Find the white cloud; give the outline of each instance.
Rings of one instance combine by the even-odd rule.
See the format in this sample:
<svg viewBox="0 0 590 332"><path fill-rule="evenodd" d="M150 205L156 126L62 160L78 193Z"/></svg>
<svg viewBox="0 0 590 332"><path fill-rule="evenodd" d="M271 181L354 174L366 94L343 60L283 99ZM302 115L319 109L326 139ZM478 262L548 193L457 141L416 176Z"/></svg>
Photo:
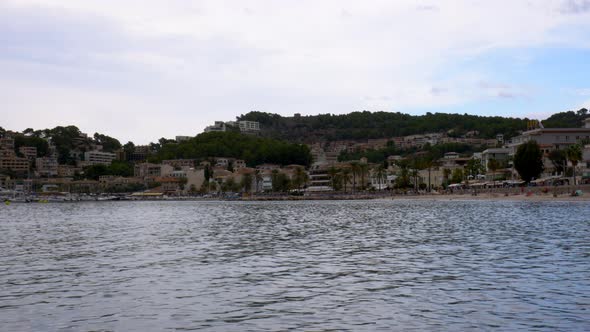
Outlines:
<svg viewBox="0 0 590 332"><path fill-rule="evenodd" d="M582 96L590 96L590 88L583 88L581 89L575 89L572 91L575 95Z"/></svg>
<svg viewBox="0 0 590 332"><path fill-rule="evenodd" d="M30 43L15 52L16 56L33 49L45 59L12 59L28 69L25 76L12 69L12 76L5 76L3 83L12 95L21 93L19 88L35 87L39 102L13 103L15 109L36 114L56 103L63 107L53 111L62 122L69 119L85 122L85 117L76 117L76 110L116 109L121 120L134 120L146 110L155 120L144 120L133 135L140 137L182 134L193 134L216 118L228 120L254 109L287 114L343 113L361 109L402 111L407 108L451 106L482 99L524 96L530 93L529 87L506 87L482 88L479 83L493 79L485 70L462 69L440 74L448 66L499 49L560 44L587 45L583 38L554 32L590 28L587 12L579 11L578 15L562 15L564 3L549 0L529 1L428 1L418 3L412 0L362 2L349 0L335 1L215 1L13 0L5 0L0 6L22 14L51 12L51 26L57 26L64 17L83 17L97 26L75 33L80 23L65 22L70 37L55 46ZM91 115L89 125L116 126ZM160 128L165 119L175 124L169 132ZM0 65L0 72L11 72L6 62ZM92 38L100 34L100 43L92 44ZM14 119L15 126L28 120Z"/></svg>

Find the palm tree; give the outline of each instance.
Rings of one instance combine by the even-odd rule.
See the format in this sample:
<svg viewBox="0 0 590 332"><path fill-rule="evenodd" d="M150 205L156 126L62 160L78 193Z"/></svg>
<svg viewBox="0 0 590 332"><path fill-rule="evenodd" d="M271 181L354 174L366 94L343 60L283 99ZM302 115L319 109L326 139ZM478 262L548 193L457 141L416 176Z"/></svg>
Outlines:
<svg viewBox="0 0 590 332"><path fill-rule="evenodd" d="M333 166L332 166L328 169L328 173L330 177L332 189L335 189L336 186L335 185L337 179L336 178L340 170Z"/></svg>
<svg viewBox="0 0 590 332"><path fill-rule="evenodd" d="M353 162L350 162L351 169L353 181L353 194L356 190L356 176L359 174L360 170L360 166L359 162L355 161L351 161Z"/></svg>
<svg viewBox="0 0 590 332"><path fill-rule="evenodd" d="M500 163L498 160L494 159L490 159L487 164L488 169L492 171L492 177L494 188L495 186L495 173L500 167Z"/></svg>
<svg viewBox="0 0 590 332"><path fill-rule="evenodd" d="M252 190L252 186L253 178L252 174L248 173L247 173L243 175L241 182L241 188L243 188L244 192L248 193L249 192Z"/></svg>
<svg viewBox="0 0 590 332"><path fill-rule="evenodd" d="M341 172L341 177L344 184L344 191L346 194L347 190L347 183L349 183L351 179L351 169L349 168L343 168Z"/></svg>
<svg viewBox="0 0 590 332"><path fill-rule="evenodd" d="M450 169L444 168L443 171L443 181L447 183L448 184L451 174L452 173Z"/></svg>
<svg viewBox="0 0 590 332"><path fill-rule="evenodd" d="M418 184L419 180L418 181L419 175L419 171L422 167L420 158L414 157L412 161L413 167L413 169L411 171L411 175L414 179L414 188L415 192L418 192L419 186Z"/></svg>
<svg viewBox="0 0 590 332"><path fill-rule="evenodd" d="M433 159L429 157L423 161L423 165L427 170L428 168L428 188L427 192L430 192L431 190L431 172L432 168L434 165L434 161Z"/></svg>
<svg viewBox="0 0 590 332"><path fill-rule="evenodd" d="M384 179L386 178L384 166L382 165L380 165L376 167L374 171L377 178L379 184L379 188L377 189L381 190L381 184L385 182Z"/></svg>
<svg viewBox="0 0 590 332"><path fill-rule="evenodd" d="M279 186L279 172L277 169L273 169L271 172L272 189L271 189L273 193L276 191L280 191L278 190Z"/></svg>
<svg viewBox="0 0 590 332"><path fill-rule="evenodd" d="M302 186L307 182L308 178L308 176L303 167L296 167L293 182L294 186L298 188L296 189L301 189L301 185Z"/></svg>
<svg viewBox="0 0 590 332"><path fill-rule="evenodd" d="M578 162L582 160L582 151L580 145L576 144L573 144L575 145L571 145L566 151L566 154L567 158L571 163L573 167L573 173L574 185L576 185L576 167L578 163Z"/></svg>
<svg viewBox="0 0 590 332"><path fill-rule="evenodd" d="M260 183L263 179L261 173L261 171L257 169L255 172L254 179L256 188L255 189L255 190L257 193L260 189Z"/></svg>
<svg viewBox="0 0 590 332"><path fill-rule="evenodd" d="M360 163L359 166L359 170L361 177L361 189L365 188L366 184L365 177L366 179L366 175L368 172L369 166L365 163Z"/></svg>

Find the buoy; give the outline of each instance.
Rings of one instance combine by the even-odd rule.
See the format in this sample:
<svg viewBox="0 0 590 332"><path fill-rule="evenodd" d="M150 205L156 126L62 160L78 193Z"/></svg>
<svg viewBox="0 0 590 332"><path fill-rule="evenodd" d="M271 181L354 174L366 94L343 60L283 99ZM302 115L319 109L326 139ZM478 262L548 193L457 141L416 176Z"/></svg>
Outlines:
<svg viewBox="0 0 590 332"><path fill-rule="evenodd" d="M10 200L5 200L5 205L8 205L6 206L10 205L11 201L10 203Z"/></svg>

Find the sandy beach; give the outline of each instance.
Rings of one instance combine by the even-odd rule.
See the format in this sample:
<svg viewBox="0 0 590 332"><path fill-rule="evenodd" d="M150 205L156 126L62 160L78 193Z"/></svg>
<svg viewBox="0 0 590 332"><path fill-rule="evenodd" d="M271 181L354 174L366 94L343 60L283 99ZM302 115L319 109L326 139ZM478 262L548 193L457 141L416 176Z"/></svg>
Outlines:
<svg viewBox="0 0 590 332"><path fill-rule="evenodd" d="M494 194L486 193L476 195L467 194L451 194L429 195L405 196L394 196L388 199L399 200L426 200L449 201L472 200L483 200L506 201L519 201L542 202L561 202L565 201L570 202L585 202L590 201L590 195L574 196L566 194L558 195L555 197L551 194L534 194L530 195L524 194L512 194L508 195L493 193Z"/></svg>

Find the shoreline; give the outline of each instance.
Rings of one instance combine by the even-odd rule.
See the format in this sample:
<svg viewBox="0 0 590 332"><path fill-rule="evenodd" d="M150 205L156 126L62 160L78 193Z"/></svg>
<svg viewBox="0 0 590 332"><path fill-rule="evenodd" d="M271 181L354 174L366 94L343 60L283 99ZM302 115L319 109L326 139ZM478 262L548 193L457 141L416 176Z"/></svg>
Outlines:
<svg viewBox="0 0 590 332"><path fill-rule="evenodd" d="M155 199L132 199L96 200L49 201L36 201L26 202L15 200L11 200L7 205L13 203L38 203L42 204L57 203L109 202L119 201L130 202L161 202L165 201L176 202L217 202L233 201L244 202L267 201L338 201L361 200L404 201L419 200L442 201L512 201L535 202L590 202L590 195L574 196L565 193L557 195L550 193L482 193L474 195L466 193L462 194L454 193L456 194L432 194L410 195L328 195L306 196L255 196L225 199L223 198L201 198L195 197Z"/></svg>
<svg viewBox="0 0 590 332"><path fill-rule="evenodd" d="M492 194L478 194L477 196L465 194L466 195L456 194L444 194L440 195L420 195L408 197L404 196L394 196L390 198L393 200L421 200L444 201L511 201L534 202L590 202L590 195L577 196L565 195L558 195L554 197L552 194L540 195L534 195L518 194L514 195Z"/></svg>

